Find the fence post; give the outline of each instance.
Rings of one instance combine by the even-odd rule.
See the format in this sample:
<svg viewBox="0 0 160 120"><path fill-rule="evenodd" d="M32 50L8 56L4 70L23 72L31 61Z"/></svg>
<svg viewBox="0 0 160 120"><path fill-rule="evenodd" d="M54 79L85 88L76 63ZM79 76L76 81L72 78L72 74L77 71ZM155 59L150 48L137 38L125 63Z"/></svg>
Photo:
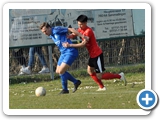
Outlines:
<svg viewBox="0 0 160 120"><path fill-rule="evenodd" d="M54 80L54 77L53 66L52 53L52 46L48 46L49 56L50 69L51 79Z"/></svg>

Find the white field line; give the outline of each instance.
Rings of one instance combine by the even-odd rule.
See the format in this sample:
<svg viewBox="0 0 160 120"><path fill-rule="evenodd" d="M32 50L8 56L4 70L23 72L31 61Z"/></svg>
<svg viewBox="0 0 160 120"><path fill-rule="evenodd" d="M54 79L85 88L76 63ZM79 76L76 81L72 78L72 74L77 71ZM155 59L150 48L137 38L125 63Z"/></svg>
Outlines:
<svg viewBox="0 0 160 120"><path fill-rule="evenodd" d="M96 91L92 92L85 92L81 94L114 94L118 92L108 92L110 93L106 92L108 93L101 91ZM88 90L87 89L89 90L90 89L98 89L98 86L85 86L83 87L79 87L78 90L84 89ZM50 92L57 91L59 92L63 89L59 88L53 88L55 89L46 90L47 94L50 94ZM24 90L22 91L20 92L22 93L18 93L12 92L12 94L14 94L15 96L19 96L19 94L22 98L25 94L24 92L26 90ZM131 86L132 88L137 84L142 84L145 82L130 82L132 83L127 83L127 85L133 85ZM131 91L126 91L122 93L127 93L138 92L133 90ZM35 95L35 91L31 90L33 91L29 91L29 93L33 95L34 93ZM71 92L70 93L73 93L71 91L73 90L73 87L67 89ZM124 84L116 84L115 86L118 85L116 86L121 86ZM108 85L109 84L105 85L108 86Z"/></svg>
<svg viewBox="0 0 160 120"><path fill-rule="evenodd" d="M111 92L107 92L107 90L105 91L101 91L89 92L85 92L81 94L117 94L117 92L115 91ZM137 93L137 91L132 91L134 90L130 91L127 91L123 92L124 94L131 93Z"/></svg>

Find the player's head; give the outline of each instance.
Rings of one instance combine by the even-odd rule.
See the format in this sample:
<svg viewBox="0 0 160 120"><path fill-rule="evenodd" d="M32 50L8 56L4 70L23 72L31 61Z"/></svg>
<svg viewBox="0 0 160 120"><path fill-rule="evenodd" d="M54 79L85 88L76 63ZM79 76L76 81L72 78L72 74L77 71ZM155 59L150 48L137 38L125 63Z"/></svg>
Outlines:
<svg viewBox="0 0 160 120"><path fill-rule="evenodd" d="M80 15L79 17L78 15L77 21L82 22L87 22L88 18L86 15Z"/></svg>
<svg viewBox="0 0 160 120"><path fill-rule="evenodd" d="M40 29L42 32L43 33L48 36L50 36L52 32L51 30L51 26L46 22L44 22L40 25Z"/></svg>
<svg viewBox="0 0 160 120"><path fill-rule="evenodd" d="M76 19L78 23L79 28L84 29L86 28L87 24L88 17L85 15L80 15L80 17L79 15L77 19Z"/></svg>

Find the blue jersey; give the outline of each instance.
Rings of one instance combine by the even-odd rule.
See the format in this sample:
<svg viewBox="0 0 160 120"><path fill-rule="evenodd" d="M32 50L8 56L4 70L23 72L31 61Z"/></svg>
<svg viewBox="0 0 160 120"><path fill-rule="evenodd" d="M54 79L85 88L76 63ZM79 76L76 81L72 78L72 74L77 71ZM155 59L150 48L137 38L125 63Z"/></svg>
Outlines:
<svg viewBox="0 0 160 120"><path fill-rule="evenodd" d="M70 44L73 42L69 39L67 39L68 28L59 26L55 27L53 27L52 30L52 35L51 33L50 38L52 38L52 39L56 45L57 45L59 49L62 54L68 54L76 56L78 55L78 50L76 48L70 47L67 48L63 47L62 43L64 42L68 42Z"/></svg>

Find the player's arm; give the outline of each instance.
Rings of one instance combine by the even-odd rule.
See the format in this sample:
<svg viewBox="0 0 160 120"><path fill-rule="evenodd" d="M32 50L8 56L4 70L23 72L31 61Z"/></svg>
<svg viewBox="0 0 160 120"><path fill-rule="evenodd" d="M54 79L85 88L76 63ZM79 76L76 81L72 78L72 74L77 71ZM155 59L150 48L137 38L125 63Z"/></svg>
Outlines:
<svg viewBox="0 0 160 120"><path fill-rule="evenodd" d="M80 48L85 46L88 41L84 39L81 43L75 44L69 44L68 42L64 43L63 42L63 47L71 47Z"/></svg>
<svg viewBox="0 0 160 120"><path fill-rule="evenodd" d="M69 39L73 39L78 35L73 34L75 33L69 33L71 34L67 35L67 38Z"/></svg>
<svg viewBox="0 0 160 120"><path fill-rule="evenodd" d="M78 36L82 38L85 37L83 35L73 28L68 28L68 31L73 33L72 34L73 37Z"/></svg>
<svg viewBox="0 0 160 120"><path fill-rule="evenodd" d="M75 38L73 37L78 36L82 38L83 40L81 43L75 44L64 43L63 46L66 47L76 47L74 48L84 47L87 43L89 41L89 37L83 35L77 31L73 28L68 28L69 32L72 32L72 34L67 37L70 38Z"/></svg>
<svg viewBox="0 0 160 120"><path fill-rule="evenodd" d="M69 38L73 38L77 36L78 36L84 40L85 40L89 41L89 37L83 35L73 28L68 28L68 31L72 33L73 34L69 35Z"/></svg>

